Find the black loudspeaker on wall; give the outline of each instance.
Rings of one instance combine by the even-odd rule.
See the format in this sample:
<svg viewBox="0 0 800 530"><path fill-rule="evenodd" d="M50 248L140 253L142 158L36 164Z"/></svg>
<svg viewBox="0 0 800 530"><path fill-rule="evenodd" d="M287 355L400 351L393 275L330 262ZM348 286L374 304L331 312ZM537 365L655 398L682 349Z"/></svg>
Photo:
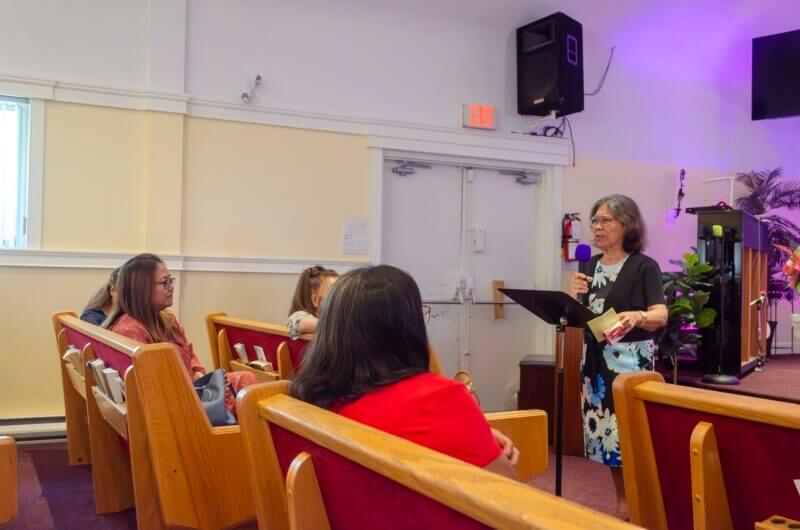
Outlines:
<svg viewBox="0 0 800 530"><path fill-rule="evenodd" d="M517 29L517 61L518 113L525 115L547 115L556 110L558 117L582 111L584 106L582 24L562 13L558 12Z"/></svg>

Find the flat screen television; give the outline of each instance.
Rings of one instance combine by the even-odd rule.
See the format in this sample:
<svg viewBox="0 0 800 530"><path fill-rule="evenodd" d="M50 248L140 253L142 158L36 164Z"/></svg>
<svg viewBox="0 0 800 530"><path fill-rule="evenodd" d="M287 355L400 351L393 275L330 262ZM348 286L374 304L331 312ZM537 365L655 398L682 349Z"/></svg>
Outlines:
<svg viewBox="0 0 800 530"><path fill-rule="evenodd" d="M752 42L752 119L756 120L800 115L800 30L756 38Z"/></svg>

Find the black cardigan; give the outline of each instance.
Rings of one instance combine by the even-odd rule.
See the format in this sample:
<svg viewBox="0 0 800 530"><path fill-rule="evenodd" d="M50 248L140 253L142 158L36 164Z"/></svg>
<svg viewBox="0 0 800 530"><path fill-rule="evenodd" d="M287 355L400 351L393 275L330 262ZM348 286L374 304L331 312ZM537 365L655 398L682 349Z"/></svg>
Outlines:
<svg viewBox="0 0 800 530"><path fill-rule="evenodd" d="M627 311L645 311L651 306L665 303L661 271L657 262L651 258L641 253L632 253L623 265L605 300L604 311L613 308L617 313ZM635 341L653 338L652 333L642 328L636 328L625 337L625 341ZM592 257L589 263L590 275L593 275L602 253Z"/></svg>

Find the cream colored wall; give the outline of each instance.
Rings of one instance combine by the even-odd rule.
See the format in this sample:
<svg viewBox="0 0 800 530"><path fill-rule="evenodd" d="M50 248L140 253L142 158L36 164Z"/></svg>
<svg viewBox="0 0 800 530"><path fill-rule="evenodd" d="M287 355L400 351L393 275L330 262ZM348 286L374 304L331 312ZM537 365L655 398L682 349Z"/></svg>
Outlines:
<svg viewBox="0 0 800 530"><path fill-rule="evenodd" d="M342 225L346 217L370 219L370 156L365 137L193 118L173 114L47 102L45 112L44 204L42 249L51 250L180 253L198 255L310 258L341 260ZM63 415L63 404L51 315L58 310L79 310L108 276L109 270L0 267L0 338L0 419ZM203 318L210 311L225 311L233 315L278 322L284 321L297 276L292 275L180 272L177 311L204 364L212 366ZM19 376L21 358L36 376L36 380Z"/></svg>
<svg viewBox="0 0 800 530"><path fill-rule="evenodd" d="M184 225L182 248L184 253L195 255L270 256L296 258L341 258L342 224L348 216L368 221L370 213L370 158L365 137L188 117L186 127L186 168L184 180Z"/></svg>
<svg viewBox="0 0 800 530"><path fill-rule="evenodd" d="M144 250L155 253L179 253L181 244L183 199L184 128L185 124L183 115L149 112L144 115L144 125L145 135L142 147L145 171L142 177L143 194L142 217L139 227Z"/></svg>
<svg viewBox="0 0 800 530"><path fill-rule="evenodd" d="M3 295L0 308L0 418L55 416L63 415L63 400L55 339L51 319L53 313L63 310L79 311L111 271L99 269L23 268L0 267L0 291Z"/></svg>
<svg viewBox="0 0 800 530"><path fill-rule="evenodd" d="M144 168L144 112L55 102L47 102L45 120L44 201L43 208L42 247L46 249L121 251L140 250L143 242L140 226L144 225L142 216L143 196L142 176Z"/></svg>
<svg viewBox="0 0 800 530"><path fill-rule="evenodd" d="M205 327L205 315L211 312L225 312L232 316L282 324L286 321L291 298L294 292L297 276L289 274L254 274L240 273L193 272L181 274L179 280L182 286L180 317L189 338L193 342L195 351L206 368L213 367L210 355L210 348Z"/></svg>

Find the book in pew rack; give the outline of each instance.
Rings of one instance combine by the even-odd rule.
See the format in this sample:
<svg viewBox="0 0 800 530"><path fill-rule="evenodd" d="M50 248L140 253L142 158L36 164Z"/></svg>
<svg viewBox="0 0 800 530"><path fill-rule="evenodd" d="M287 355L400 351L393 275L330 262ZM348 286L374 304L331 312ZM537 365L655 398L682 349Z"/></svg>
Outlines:
<svg viewBox="0 0 800 530"><path fill-rule="evenodd" d="M244 344L240 343L235 343L233 347L242 363L253 368L267 372L268 371L274 371L274 368L271 362L267 361L265 353L261 346L254 346L254 350L258 359L253 361L250 361Z"/></svg>

